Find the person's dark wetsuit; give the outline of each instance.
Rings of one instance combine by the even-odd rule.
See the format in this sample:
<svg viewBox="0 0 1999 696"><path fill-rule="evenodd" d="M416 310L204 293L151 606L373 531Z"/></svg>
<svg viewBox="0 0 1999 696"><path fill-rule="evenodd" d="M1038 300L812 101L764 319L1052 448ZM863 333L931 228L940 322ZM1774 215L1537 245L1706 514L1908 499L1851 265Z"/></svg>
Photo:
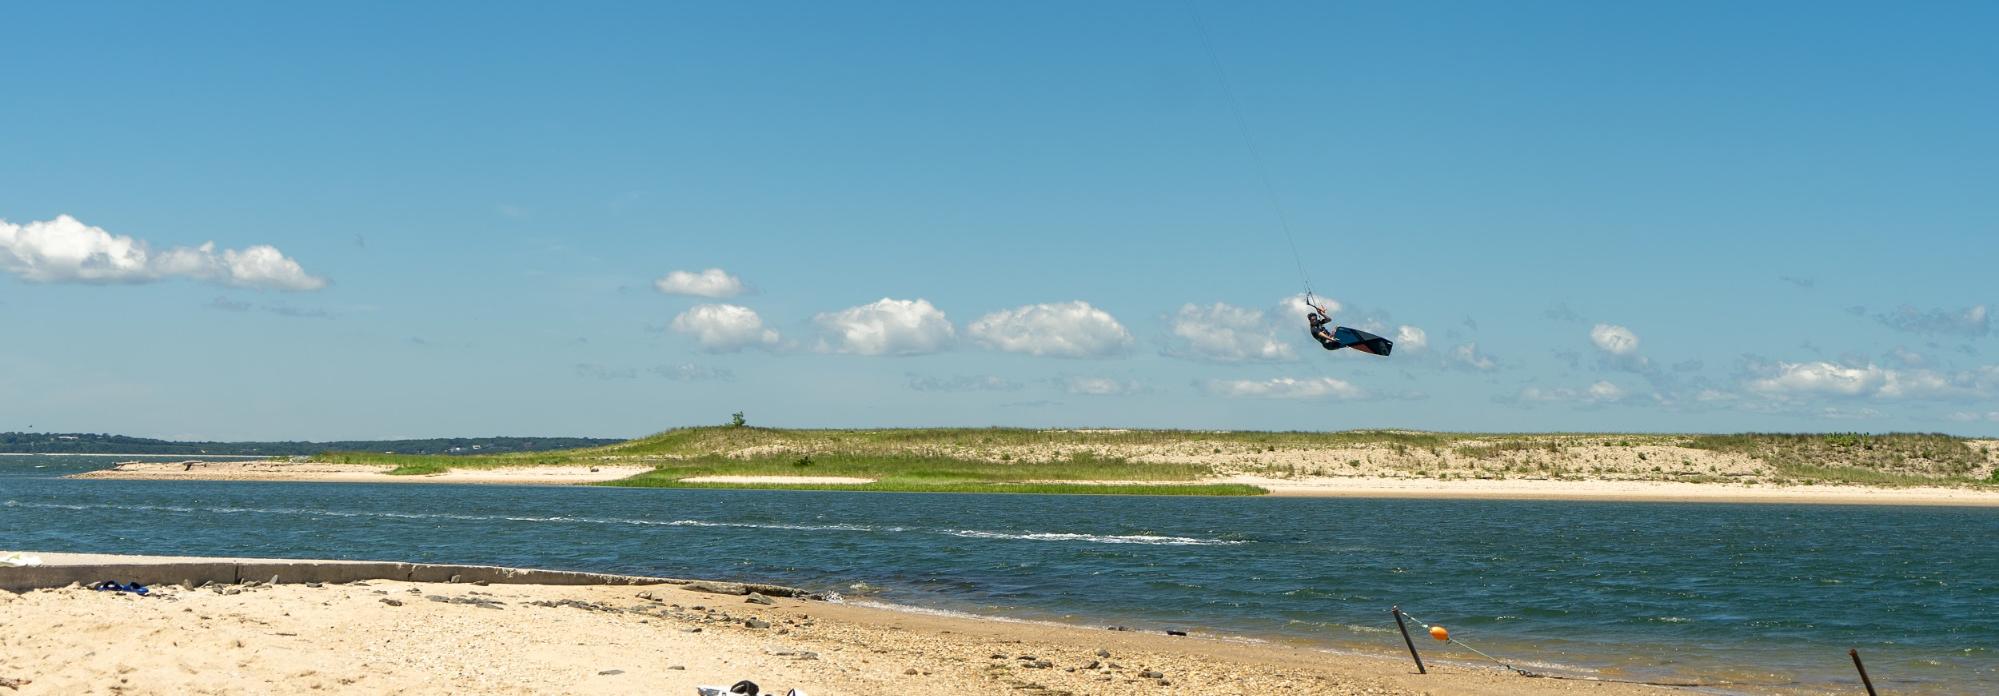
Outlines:
<svg viewBox="0 0 1999 696"><path fill-rule="evenodd" d="M1311 327L1310 331L1313 338L1321 343L1326 350L1337 350L1345 346L1335 338L1332 329L1328 326L1331 320L1324 310L1314 306L1314 311L1308 313L1307 317Z"/></svg>

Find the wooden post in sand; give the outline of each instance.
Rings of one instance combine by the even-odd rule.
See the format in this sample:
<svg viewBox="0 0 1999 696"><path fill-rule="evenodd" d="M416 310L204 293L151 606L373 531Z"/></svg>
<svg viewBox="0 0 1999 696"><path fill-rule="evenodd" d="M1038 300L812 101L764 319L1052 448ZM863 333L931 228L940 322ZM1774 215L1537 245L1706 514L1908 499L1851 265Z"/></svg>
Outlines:
<svg viewBox="0 0 1999 696"><path fill-rule="evenodd" d="M1856 649L1850 649L1849 654L1862 679L1863 683L1869 696L1877 696L1876 691Z"/></svg>
<svg viewBox="0 0 1999 696"><path fill-rule="evenodd" d="M1419 675L1428 673L1409 635L1398 605L1391 607L1391 612L1395 618L1402 635L1419 671Z"/></svg>

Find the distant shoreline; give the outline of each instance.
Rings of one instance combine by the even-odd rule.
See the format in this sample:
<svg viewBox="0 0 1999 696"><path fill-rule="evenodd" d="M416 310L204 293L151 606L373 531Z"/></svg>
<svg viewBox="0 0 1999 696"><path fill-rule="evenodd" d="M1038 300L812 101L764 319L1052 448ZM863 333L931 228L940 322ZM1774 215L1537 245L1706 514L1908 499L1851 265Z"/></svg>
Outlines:
<svg viewBox="0 0 1999 696"><path fill-rule="evenodd" d="M269 459L268 455L174 454L120 453L52 453L30 452L0 452L0 456L92 457L138 457L161 458L179 458L183 460L218 458L243 459Z"/></svg>
<svg viewBox="0 0 1999 696"><path fill-rule="evenodd" d="M1241 484L1259 487L1280 498L1381 498L1643 502L1999 507L1999 490L1934 486L1783 485L1626 480L1443 480L1432 478L1342 477L1283 479L1252 476L1234 476L1188 482L1204 484ZM269 461L202 462L187 470L183 460L171 462L127 462L117 467L70 475L77 479L196 481L260 481L361 483L523 485L586 485L615 481L651 471L652 467L635 465L580 466L572 465L457 469L434 474L398 475L387 473L394 467L379 465ZM695 479L724 489L735 483L746 489L793 488L811 490L841 490L868 480L804 476L762 476ZM1070 482L1107 488L1154 483L1139 481Z"/></svg>

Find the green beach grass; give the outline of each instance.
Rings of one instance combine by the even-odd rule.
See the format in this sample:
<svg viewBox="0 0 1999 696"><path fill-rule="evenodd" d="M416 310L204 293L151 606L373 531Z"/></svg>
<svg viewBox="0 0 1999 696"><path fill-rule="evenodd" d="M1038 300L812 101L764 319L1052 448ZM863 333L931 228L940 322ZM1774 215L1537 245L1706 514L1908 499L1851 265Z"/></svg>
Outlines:
<svg viewBox="0 0 1999 696"><path fill-rule="evenodd" d="M602 485L645 487L1161 495L1253 495L1266 492L1253 486L1213 482L1236 473L1284 478L1357 472L1365 464L1390 473L1443 479L1511 477L1589 478L1611 473L1596 463L1609 451L1632 451L1643 464L1616 472L1619 476L1685 482L1988 487L1999 483L1999 448L1992 443L1935 434L1757 434L1707 435L1567 433L1541 434L1436 433L1388 430L1286 432L1092 429L1043 430L1008 428L868 429L776 429L742 426L686 427L611 445L568 450L481 455L410 455L364 452L327 452L315 461L389 466L394 475L426 475L455 470L535 466L648 466L651 471ZM866 484L690 482L684 479L719 476L758 477L846 477L872 479ZM1705 452L1753 462L1755 472L1734 474L1673 465ZM1130 449L1154 452L1143 461L1124 460Z"/></svg>

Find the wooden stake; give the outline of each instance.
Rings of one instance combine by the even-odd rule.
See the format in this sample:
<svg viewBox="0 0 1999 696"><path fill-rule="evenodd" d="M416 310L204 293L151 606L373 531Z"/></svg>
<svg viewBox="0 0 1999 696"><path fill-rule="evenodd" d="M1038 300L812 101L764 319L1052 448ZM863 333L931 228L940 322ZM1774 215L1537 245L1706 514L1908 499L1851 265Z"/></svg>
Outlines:
<svg viewBox="0 0 1999 696"><path fill-rule="evenodd" d="M1850 649L1849 654L1854 664L1860 675L1869 696L1878 696L1869 676L1856 649Z"/></svg>
<svg viewBox="0 0 1999 696"><path fill-rule="evenodd" d="M1402 635L1420 674L1428 674L1408 632L1398 605L1391 609Z"/></svg>

